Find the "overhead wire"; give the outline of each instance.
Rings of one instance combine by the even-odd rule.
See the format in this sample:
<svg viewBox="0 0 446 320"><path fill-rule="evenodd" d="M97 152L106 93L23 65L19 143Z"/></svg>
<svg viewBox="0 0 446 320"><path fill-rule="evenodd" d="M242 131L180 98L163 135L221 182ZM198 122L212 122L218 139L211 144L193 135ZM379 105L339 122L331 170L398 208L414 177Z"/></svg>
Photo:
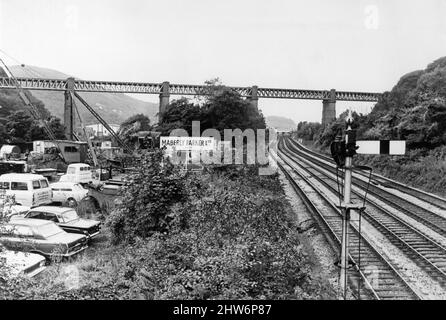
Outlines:
<svg viewBox="0 0 446 320"><path fill-rule="evenodd" d="M17 63L19 66L23 68L24 72L26 72L33 77L37 76L37 77L41 78L45 78L44 76L32 67L27 65L26 65L6 52L2 49L0 47L0 52L1 52L6 56Z"/></svg>

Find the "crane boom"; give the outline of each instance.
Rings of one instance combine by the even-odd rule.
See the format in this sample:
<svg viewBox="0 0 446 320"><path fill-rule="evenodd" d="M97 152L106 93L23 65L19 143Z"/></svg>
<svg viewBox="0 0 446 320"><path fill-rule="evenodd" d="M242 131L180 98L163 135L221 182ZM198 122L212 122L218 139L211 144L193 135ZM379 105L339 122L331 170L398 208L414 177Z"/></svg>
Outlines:
<svg viewBox="0 0 446 320"><path fill-rule="evenodd" d="M73 93L76 97L88 110L110 133L116 140L127 152L132 153L132 151L126 144L114 131L102 117L84 100L78 93L74 91Z"/></svg>
<svg viewBox="0 0 446 320"><path fill-rule="evenodd" d="M94 165L97 166L99 165L95 151L89 136L88 135L84 125L78 109L75 103L74 98L73 96L72 98L73 102L73 106L78 116L80 123L82 129L87 140L88 145L93 161Z"/></svg>

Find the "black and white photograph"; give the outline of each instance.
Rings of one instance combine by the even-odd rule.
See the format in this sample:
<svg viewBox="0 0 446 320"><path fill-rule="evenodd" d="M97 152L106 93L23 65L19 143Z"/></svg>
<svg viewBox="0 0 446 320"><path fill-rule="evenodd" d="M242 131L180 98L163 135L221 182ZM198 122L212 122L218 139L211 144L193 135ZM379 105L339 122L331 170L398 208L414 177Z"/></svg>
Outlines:
<svg viewBox="0 0 446 320"><path fill-rule="evenodd" d="M294 310L306 302L376 300L446 300L446 0L276 0L0 0L0 301L105 300L144 301L162 313L156 319L223 319L236 316L242 319L271 319L291 305Z"/></svg>

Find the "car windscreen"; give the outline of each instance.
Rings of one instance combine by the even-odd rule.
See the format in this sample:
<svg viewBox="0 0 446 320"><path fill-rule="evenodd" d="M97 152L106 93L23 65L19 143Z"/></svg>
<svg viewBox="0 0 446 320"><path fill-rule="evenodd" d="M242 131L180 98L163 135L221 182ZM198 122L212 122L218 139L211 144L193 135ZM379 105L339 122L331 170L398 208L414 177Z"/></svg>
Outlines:
<svg viewBox="0 0 446 320"><path fill-rule="evenodd" d="M70 210L61 214L62 218L64 222L64 223L68 223L75 220L79 219L79 218L75 210Z"/></svg>
<svg viewBox="0 0 446 320"><path fill-rule="evenodd" d="M76 172L76 171L75 167L69 167L67 170L67 174L75 174Z"/></svg>
<svg viewBox="0 0 446 320"><path fill-rule="evenodd" d="M64 232L62 229L53 223L49 223L36 227L35 228L35 229L37 233L45 238L47 238L63 232Z"/></svg>
<svg viewBox="0 0 446 320"><path fill-rule="evenodd" d="M42 188L48 188L49 185L48 184L47 180L40 180L40 184Z"/></svg>
<svg viewBox="0 0 446 320"><path fill-rule="evenodd" d="M111 184L107 184L103 185L102 189L103 191L118 192L121 188L120 186Z"/></svg>

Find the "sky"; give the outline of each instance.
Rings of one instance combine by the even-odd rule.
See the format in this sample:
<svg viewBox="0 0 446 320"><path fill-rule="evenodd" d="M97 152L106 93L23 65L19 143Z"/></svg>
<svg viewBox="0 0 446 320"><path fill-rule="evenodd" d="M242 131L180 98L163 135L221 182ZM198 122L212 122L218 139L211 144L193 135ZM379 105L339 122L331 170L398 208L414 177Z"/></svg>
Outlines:
<svg viewBox="0 0 446 320"><path fill-rule="evenodd" d="M200 84L217 77L226 85L328 90L378 92L390 90L402 75L425 67L434 60L446 55L446 0L311 0L306 1L296 0L186 0L0 0L0 48L16 61L0 52L0 56L10 64L22 63L57 70L83 79ZM259 107L265 115L287 116L295 121L321 121L321 101L260 99ZM371 104L353 102L337 102L338 114L348 107L364 113L370 110ZM142 100L158 102L158 96L140 96Z"/></svg>

